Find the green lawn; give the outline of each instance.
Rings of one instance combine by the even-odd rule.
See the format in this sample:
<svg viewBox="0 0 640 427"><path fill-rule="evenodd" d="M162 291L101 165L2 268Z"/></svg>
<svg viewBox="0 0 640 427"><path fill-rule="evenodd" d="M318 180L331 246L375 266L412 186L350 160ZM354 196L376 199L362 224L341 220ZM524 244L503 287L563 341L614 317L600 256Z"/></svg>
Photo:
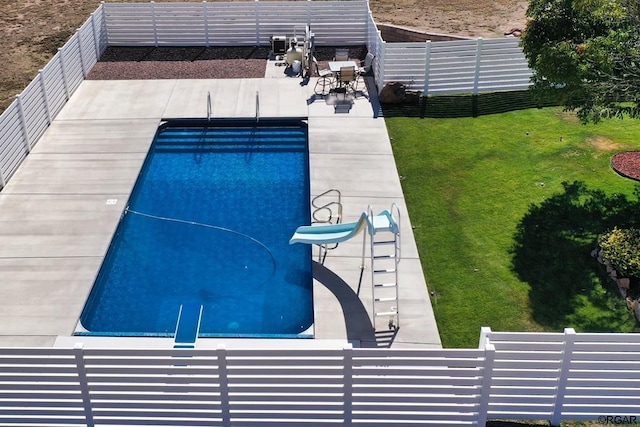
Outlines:
<svg viewBox="0 0 640 427"><path fill-rule="evenodd" d="M619 176L610 167L610 156L621 150L640 150L640 121L628 119L607 121L597 125L581 125L573 115L554 107L467 118L446 119L394 117L386 118L396 161L429 289L444 347L477 347L480 327L489 326L495 331L561 331L566 326L581 331L635 331L636 323L606 272L590 255L597 235L616 224L627 225L635 220L640 207L634 192L637 183Z"/></svg>

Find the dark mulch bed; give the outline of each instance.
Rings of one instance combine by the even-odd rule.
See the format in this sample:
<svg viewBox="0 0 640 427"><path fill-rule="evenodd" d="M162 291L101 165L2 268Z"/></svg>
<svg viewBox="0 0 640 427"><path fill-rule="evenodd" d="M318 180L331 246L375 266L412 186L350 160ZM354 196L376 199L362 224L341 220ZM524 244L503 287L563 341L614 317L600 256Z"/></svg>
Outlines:
<svg viewBox="0 0 640 427"><path fill-rule="evenodd" d="M640 181L640 151L629 151L623 152L617 154L612 158L611 165L614 170L621 175L629 178Z"/></svg>
<svg viewBox="0 0 640 427"><path fill-rule="evenodd" d="M86 78L90 80L134 80L157 79L204 79L249 78L263 78L265 74L266 62L269 58L270 47L235 46L229 47L108 47ZM322 67L326 67L326 62L332 58L335 51L335 47L320 47L315 49L315 55ZM350 57L363 60L367 53L366 46L350 46Z"/></svg>

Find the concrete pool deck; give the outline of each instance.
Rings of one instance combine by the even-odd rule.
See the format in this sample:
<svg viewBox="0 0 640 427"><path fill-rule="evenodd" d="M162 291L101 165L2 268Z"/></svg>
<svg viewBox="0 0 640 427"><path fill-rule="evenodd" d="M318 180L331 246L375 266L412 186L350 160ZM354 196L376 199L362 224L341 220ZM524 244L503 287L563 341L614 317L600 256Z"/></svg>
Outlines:
<svg viewBox="0 0 640 427"><path fill-rule="evenodd" d="M260 117L308 117L312 197L332 188L342 192L344 222L355 220L370 204L376 212L398 203L402 216L402 260L399 266L400 327L396 334L373 330L370 323L371 289L369 270L365 269L359 299L356 293L359 284L362 238L343 243L329 254L324 265L316 264L314 270L315 341L325 340L335 346L348 341L355 346L391 346L395 348L437 348L441 345L384 120L376 117L377 107L365 96L344 100L314 96L315 79L304 85L299 78L272 78L267 71L265 79L104 81L84 81L61 111L30 154L0 194L0 346L54 346L58 337L71 336L157 128L163 119L207 116L206 94L212 93L212 117L255 117L258 92ZM197 347L213 345L223 340L200 339ZM89 342L85 337L72 337L60 341ZM171 341L148 340L148 344ZM308 340L295 340L298 347Z"/></svg>

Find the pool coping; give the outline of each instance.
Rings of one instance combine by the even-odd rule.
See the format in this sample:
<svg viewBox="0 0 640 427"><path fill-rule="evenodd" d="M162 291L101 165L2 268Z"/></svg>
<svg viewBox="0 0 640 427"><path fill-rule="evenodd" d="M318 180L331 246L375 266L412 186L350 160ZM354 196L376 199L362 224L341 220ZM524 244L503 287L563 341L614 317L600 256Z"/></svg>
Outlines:
<svg viewBox="0 0 640 427"><path fill-rule="evenodd" d="M315 95L313 78L306 84L298 78L270 78L260 79L200 80L86 81L82 83L0 195L0 276L4 278L0 291L1 346L53 346L59 337L70 337L158 125L167 117L182 118L206 117L206 93L213 95L212 117L255 117L257 93L261 117L308 117L312 197L334 187L342 192L344 221L354 220L371 204L376 212L397 202L402 214L402 260L399 270L401 320L399 331L375 331L367 317L370 311L370 285L360 281L361 239L345 242L329 254L323 266L314 262L315 341L342 342L364 347L439 348L441 344L384 121L380 116L374 94L370 97L364 92L343 101ZM75 341L91 342L84 337L71 337Z"/></svg>

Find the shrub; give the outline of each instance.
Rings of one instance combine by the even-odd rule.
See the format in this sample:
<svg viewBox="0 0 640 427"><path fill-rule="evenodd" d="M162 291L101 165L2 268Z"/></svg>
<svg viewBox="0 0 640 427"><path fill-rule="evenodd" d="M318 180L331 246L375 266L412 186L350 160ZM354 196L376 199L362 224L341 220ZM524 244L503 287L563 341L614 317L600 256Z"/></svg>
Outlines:
<svg viewBox="0 0 640 427"><path fill-rule="evenodd" d="M618 277L640 277L640 229L632 228L622 229L616 228L602 235L598 238L598 242L602 250L602 259L610 264L618 273Z"/></svg>

